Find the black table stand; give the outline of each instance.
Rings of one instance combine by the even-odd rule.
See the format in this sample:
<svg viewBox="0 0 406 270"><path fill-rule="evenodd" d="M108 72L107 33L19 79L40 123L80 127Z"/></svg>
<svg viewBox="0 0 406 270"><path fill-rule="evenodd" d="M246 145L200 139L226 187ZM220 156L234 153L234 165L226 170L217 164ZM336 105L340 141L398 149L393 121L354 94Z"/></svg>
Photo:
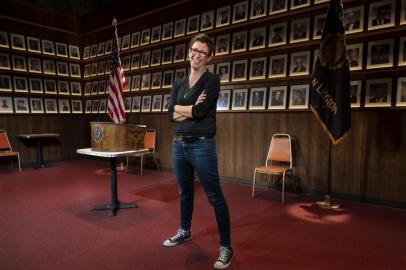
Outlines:
<svg viewBox="0 0 406 270"><path fill-rule="evenodd" d="M117 170L116 165L117 167L116 157L111 157L110 159L111 171L111 204L103 205L96 205L91 209L95 211L102 210L107 210L111 211L111 212L109 216L115 216L118 209L138 208L136 207L139 207L135 204L120 203L118 199L117 186Z"/></svg>

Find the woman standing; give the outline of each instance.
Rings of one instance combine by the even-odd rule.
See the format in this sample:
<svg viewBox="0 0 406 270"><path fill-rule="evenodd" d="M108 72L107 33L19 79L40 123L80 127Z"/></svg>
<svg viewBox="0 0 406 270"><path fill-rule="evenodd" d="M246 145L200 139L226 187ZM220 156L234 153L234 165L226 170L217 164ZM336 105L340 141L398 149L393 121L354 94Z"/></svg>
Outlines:
<svg viewBox="0 0 406 270"><path fill-rule="evenodd" d="M216 127L216 105L220 89L219 77L207 71L205 65L210 60L214 49L214 44L206 34L200 34L192 38L189 44L189 51L188 55L191 69L189 76L175 82L172 88L168 114L170 120L176 122L176 134L173 140L173 163L179 189L180 199L180 212L181 216L180 227L175 235L163 242L163 246L172 247L191 239L191 234L190 230L193 210L194 184L194 171L196 171L207 196L214 209L220 238L220 254L214 265L214 269L226 269L230 264L233 257L233 251L231 247L229 210L221 189L219 178L215 139Z"/></svg>

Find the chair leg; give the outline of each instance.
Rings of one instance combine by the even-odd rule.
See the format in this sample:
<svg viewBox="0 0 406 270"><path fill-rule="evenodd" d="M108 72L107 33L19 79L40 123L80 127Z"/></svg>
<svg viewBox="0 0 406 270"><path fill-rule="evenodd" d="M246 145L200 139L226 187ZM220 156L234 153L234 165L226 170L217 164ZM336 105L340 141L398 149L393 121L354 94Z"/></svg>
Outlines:
<svg viewBox="0 0 406 270"><path fill-rule="evenodd" d="M282 183L282 203L284 203L284 195L285 181L285 176L286 170L283 174Z"/></svg>
<svg viewBox="0 0 406 270"><path fill-rule="evenodd" d="M155 154L153 154L153 158L155 162L157 170L161 171L161 169L159 165L158 164Z"/></svg>
<svg viewBox="0 0 406 270"><path fill-rule="evenodd" d="M144 155L141 155L140 168L140 174L142 177L143 173L143 167L144 159Z"/></svg>
<svg viewBox="0 0 406 270"><path fill-rule="evenodd" d="M252 191L252 198L254 198L255 189L256 177L256 170L254 170L253 182Z"/></svg>
<svg viewBox="0 0 406 270"><path fill-rule="evenodd" d="M17 154L18 163L19 167L19 171L21 172L21 164L19 154L18 152Z"/></svg>
<svg viewBox="0 0 406 270"><path fill-rule="evenodd" d="M129 156L126 156L126 173L128 173L128 168L129 160Z"/></svg>

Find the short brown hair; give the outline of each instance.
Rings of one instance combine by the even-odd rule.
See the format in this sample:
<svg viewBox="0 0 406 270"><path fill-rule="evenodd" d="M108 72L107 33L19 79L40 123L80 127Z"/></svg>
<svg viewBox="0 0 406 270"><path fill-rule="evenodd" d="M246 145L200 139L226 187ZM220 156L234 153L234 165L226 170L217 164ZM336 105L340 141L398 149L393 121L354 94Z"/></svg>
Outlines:
<svg viewBox="0 0 406 270"><path fill-rule="evenodd" d="M208 56L210 56L213 54L214 48L214 44L211 38L205 34L198 34L192 38L189 43L189 48L192 48L192 45L196 42L198 41L204 43L208 46Z"/></svg>

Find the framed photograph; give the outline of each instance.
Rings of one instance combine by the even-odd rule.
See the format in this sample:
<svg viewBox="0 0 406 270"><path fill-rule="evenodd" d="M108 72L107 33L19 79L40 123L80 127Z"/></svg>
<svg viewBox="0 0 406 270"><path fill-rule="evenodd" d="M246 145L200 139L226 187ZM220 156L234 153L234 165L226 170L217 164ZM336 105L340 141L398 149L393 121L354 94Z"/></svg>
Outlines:
<svg viewBox="0 0 406 270"><path fill-rule="evenodd" d="M307 109L308 107L309 93L309 85L305 84L307 85L291 85L290 88L290 95L289 108L292 109Z"/></svg>
<svg viewBox="0 0 406 270"><path fill-rule="evenodd" d="M98 90L98 94L104 94L106 93L106 89L107 81L105 80L100 80L99 83ZM130 83L129 80L128 83Z"/></svg>
<svg viewBox="0 0 406 270"><path fill-rule="evenodd" d="M56 100L57 99L45 99L45 112L48 113L52 114L54 113L58 113L57 105Z"/></svg>
<svg viewBox="0 0 406 270"><path fill-rule="evenodd" d="M268 108L268 109L272 110L275 109L285 109L286 107L287 93L287 86L277 86L275 87L270 87L269 95Z"/></svg>
<svg viewBox="0 0 406 270"><path fill-rule="evenodd" d="M398 78L397 91L396 106L399 107L405 107L406 105L406 77L400 77Z"/></svg>
<svg viewBox="0 0 406 270"><path fill-rule="evenodd" d="M206 71L211 72L209 73L214 73L214 64L207 64L206 67Z"/></svg>
<svg viewBox="0 0 406 270"><path fill-rule="evenodd" d="M41 60L38 58L28 58L28 71L34 73L42 73Z"/></svg>
<svg viewBox="0 0 406 270"><path fill-rule="evenodd" d="M41 53L40 40L37 38L31 37L27 37L27 41L28 51L37 53Z"/></svg>
<svg viewBox="0 0 406 270"><path fill-rule="evenodd" d="M230 16L231 6L224 6L217 9L216 24L216 28L219 27L225 26L230 24Z"/></svg>
<svg viewBox="0 0 406 270"><path fill-rule="evenodd" d="M96 56L100 56L104 55L105 51L105 42L100 42L99 44L98 42L97 48L97 52Z"/></svg>
<svg viewBox="0 0 406 270"><path fill-rule="evenodd" d="M105 65L106 67L105 74L110 74L112 71L112 67L113 69L112 64L112 59L108 59L110 60L107 60Z"/></svg>
<svg viewBox="0 0 406 270"><path fill-rule="evenodd" d="M358 7L347 8L349 9L344 9L343 14L343 23L346 35L347 34L354 33L363 31L364 21L364 6L356 6Z"/></svg>
<svg viewBox="0 0 406 270"><path fill-rule="evenodd" d="M214 10L212 10L201 14L201 29L199 30L203 31L213 29L214 25Z"/></svg>
<svg viewBox="0 0 406 270"><path fill-rule="evenodd" d="M174 38L179 37L185 35L186 25L186 19L184 18L179 20L178 19L175 23L174 30Z"/></svg>
<svg viewBox="0 0 406 270"><path fill-rule="evenodd" d="M357 80L355 81L351 81L350 84L350 96L351 108L358 108L360 107L361 93L362 80Z"/></svg>
<svg viewBox="0 0 406 270"><path fill-rule="evenodd" d="M392 78L385 78L383 79L377 79L367 80L366 86L365 107L391 107L392 82Z"/></svg>
<svg viewBox="0 0 406 270"><path fill-rule="evenodd" d="M398 66L402 66L406 65L406 37L402 37L400 38L399 47L399 58Z"/></svg>
<svg viewBox="0 0 406 270"><path fill-rule="evenodd" d="M102 114L106 113L107 105L107 99L100 99L99 102L99 111L97 112L102 113L104 113Z"/></svg>
<svg viewBox="0 0 406 270"><path fill-rule="evenodd" d="M269 14L271 15L287 11L288 1L289 0L270 0L270 5Z"/></svg>
<svg viewBox="0 0 406 270"><path fill-rule="evenodd" d="M179 68L181 69L176 69L175 72L175 81L182 79L186 76L186 68Z"/></svg>
<svg viewBox="0 0 406 270"><path fill-rule="evenodd" d="M40 98L30 98L30 101L31 113L44 113L44 111L43 100Z"/></svg>
<svg viewBox="0 0 406 270"><path fill-rule="evenodd" d="M274 55L270 57L269 70L269 78L286 77L287 73L287 54L282 54L284 55Z"/></svg>
<svg viewBox="0 0 406 270"><path fill-rule="evenodd" d="M121 50L126 50L130 48L130 36L131 38L130 34L126 34L128 35L125 35L122 37ZM104 55L104 50L103 53ZM103 47L104 49L104 46Z"/></svg>
<svg viewBox="0 0 406 270"><path fill-rule="evenodd" d="M232 81L245 81L247 78L247 70L248 60L239 60L233 62L233 66Z"/></svg>
<svg viewBox="0 0 406 270"><path fill-rule="evenodd" d="M27 78L23 77L19 77L15 76L13 77L14 85L14 92L28 92L28 89Z"/></svg>
<svg viewBox="0 0 406 270"><path fill-rule="evenodd" d="M68 95L70 94L69 85L68 81L59 81L57 82L58 86L58 94L63 95Z"/></svg>
<svg viewBox="0 0 406 270"><path fill-rule="evenodd" d="M59 113L70 113L70 103L68 99L59 99L58 101L58 105Z"/></svg>
<svg viewBox="0 0 406 270"><path fill-rule="evenodd" d="M164 88L168 88L172 86L173 80L173 70L168 70L170 71L164 71L163 76L162 87Z"/></svg>
<svg viewBox="0 0 406 270"><path fill-rule="evenodd" d="M4 53L0 53L0 69L10 70L11 68L9 59L9 55Z"/></svg>
<svg viewBox="0 0 406 270"><path fill-rule="evenodd" d="M131 91L136 91L140 90L141 82L141 75L139 74L135 75L132 76L131 87Z"/></svg>
<svg viewBox="0 0 406 270"><path fill-rule="evenodd" d="M230 106L231 94L231 90L220 90L219 96L217 100L217 111L225 111L229 110Z"/></svg>
<svg viewBox="0 0 406 270"><path fill-rule="evenodd" d="M151 33L151 43L155 43L160 41L161 39L161 26L159 25L160 26L156 26L152 28Z"/></svg>
<svg viewBox="0 0 406 270"><path fill-rule="evenodd" d="M310 5L310 0L291 0L290 10L291 10L304 7Z"/></svg>
<svg viewBox="0 0 406 270"><path fill-rule="evenodd" d="M267 57L261 57L257 58L251 59L250 73L250 75L249 79L252 80L261 79L265 79L266 75L266 65Z"/></svg>
<svg viewBox="0 0 406 270"><path fill-rule="evenodd" d="M247 106L248 96L248 89L235 89L233 90L233 94L232 105L231 110L246 110Z"/></svg>
<svg viewBox="0 0 406 270"><path fill-rule="evenodd" d="M143 53L142 51L141 58L141 66L140 66L141 68L148 67L149 67L150 63L150 59L151 51L144 51Z"/></svg>
<svg viewBox="0 0 406 270"><path fill-rule="evenodd" d="M265 41L266 31L266 27L264 26L265 27L254 28L256 29L251 29L250 38L250 50L253 50L265 48Z"/></svg>
<svg viewBox="0 0 406 270"><path fill-rule="evenodd" d="M313 35L313 40L322 38L321 37L322 33L326 19L326 14L319 14L314 17Z"/></svg>
<svg viewBox="0 0 406 270"><path fill-rule="evenodd" d="M11 45L12 49L19 50L26 50L25 39L24 35L14 34L16 33L10 33L11 43Z"/></svg>
<svg viewBox="0 0 406 270"><path fill-rule="evenodd" d="M0 47L9 48L9 41L7 32L1 31L0 32Z"/></svg>
<svg viewBox="0 0 406 270"><path fill-rule="evenodd" d="M150 89L151 77L151 73L144 73L143 75L142 73L141 82L141 90L146 90Z"/></svg>
<svg viewBox="0 0 406 270"><path fill-rule="evenodd" d="M290 43L300 42L309 40L310 18L304 18L300 19L294 20L291 23L291 28Z"/></svg>
<svg viewBox="0 0 406 270"><path fill-rule="evenodd" d="M395 24L395 13L396 1L392 0L383 0L385 1L380 1L371 3L370 2L369 7L368 30L378 29L388 27L394 26Z"/></svg>
<svg viewBox="0 0 406 270"><path fill-rule="evenodd" d="M62 43L55 42L57 43L55 43L56 49L56 55L60 57L68 57L67 46L66 44Z"/></svg>
<svg viewBox="0 0 406 270"><path fill-rule="evenodd" d="M26 72L27 70L25 59L25 57L23 56L12 55L13 69L13 70L22 71Z"/></svg>
<svg viewBox="0 0 406 270"><path fill-rule="evenodd" d="M56 73L55 62L51 60L49 60L43 59L43 66L44 74L46 74L55 75Z"/></svg>
<svg viewBox="0 0 406 270"><path fill-rule="evenodd" d="M287 43L287 37L286 39L287 33L287 24L286 22L282 22L284 23L272 24L270 26L269 33L269 37L268 46L271 47L276 46L283 45Z"/></svg>
<svg viewBox="0 0 406 270"><path fill-rule="evenodd" d="M400 19L400 23L401 25L406 24L406 3L405 1L401 1L401 6ZM1 45L1 41L0 43Z"/></svg>
<svg viewBox="0 0 406 270"><path fill-rule="evenodd" d="M266 16L267 14L267 6L268 0L252 0L251 4L251 8L250 19L254 19Z"/></svg>
<svg viewBox="0 0 406 270"><path fill-rule="evenodd" d="M112 44L113 40L108 40L107 42L106 40L105 47L105 54L111 54L112 50Z"/></svg>
<svg viewBox="0 0 406 270"><path fill-rule="evenodd" d="M393 65L393 50L394 40L392 39L385 39L387 40L371 41L368 44L368 51L367 68L369 69L387 67L392 67Z"/></svg>
<svg viewBox="0 0 406 270"><path fill-rule="evenodd" d="M100 61L99 63L98 61L97 75L104 75L105 73L105 61ZM124 58L123 61L127 66L126 65L126 69L127 71L129 67L128 58L127 61L124 61ZM124 71L124 64L123 66L122 65ZM71 77L72 75L72 70L71 72ZM130 57L129 55L128 57Z"/></svg>
<svg viewBox="0 0 406 270"><path fill-rule="evenodd" d="M68 70L68 66L66 62L56 62L57 70L57 75L65 76L69 76Z"/></svg>
<svg viewBox="0 0 406 270"><path fill-rule="evenodd" d="M85 107L85 113L90 114L92 111L92 100L86 100Z"/></svg>
<svg viewBox="0 0 406 270"><path fill-rule="evenodd" d="M161 63L161 50L159 47L158 49L152 50L151 55L151 66L159 66Z"/></svg>
<svg viewBox="0 0 406 270"><path fill-rule="evenodd" d="M174 53L174 57L173 61L174 63L179 62L185 61L186 53L186 44L182 43L184 44L179 44L175 46ZM172 54L167 54L170 55ZM168 63L170 63L169 61Z"/></svg>
<svg viewBox="0 0 406 270"><path fill-rule="evenodd" d="M292 53L291 56L290 71L289 76L309 75L310 59L310 51L304 51L306 52L302 52Z"/></svg>
<svg viewBox="0 0 406 270"><path fill-rule="evenodd" d="M85 64L84 71L84 78L90 77L91 75L91 64L87 64L86 66Z"/></svg>
<svg viewBox="0 0 406 270"><path fill-rule="evenodd" d="M173 48L171 45L170 47L166 47L162 49L162 65L172 63L173 49ZM178 57L182 57L183 55L183 58L178 59L177 61L179 62L184 60L184 53L182 55L182 51L181 48L177 48L180 46L181 47L186 45L182 44L176 46L178 51Z"/></svg>
<svg viewBox="0 0 406 270"><path fill-rule="evenodd" d="M18 97L14 97L14 102L15 112L18 113L29 113L30 111L29 109L28 98L23 97L23 98Z"/></svg>
<svg viewBox="0 0 406 270"><path fill-rule="evenodd" d="M314 0L314 4L315 4L326 2L330 0Z"/></svg>
<svg viewBox="0 0 406 270"><path fill-rule="evenodd" d="M80 79L81 75L80 72L80 68L79 64L69 63L70 71L70 76L73 77L79 77ZM104 64L103 67L103 73L101 74L104 74Z"/></svg>
<svg viewBox="0 0 406 270"><path fill-rule="evenodd" d="M54 55L55 55L54 45L53 41L46 40L42 40L42 50L43 54Z"/></svg>
<svg viewBox="0 0 406 270"><path fill-rule="evenodd" d="M91 95L96 95L98 94L98 90L99 82L97 81L92 81L91 84Z"/></svg>
<svg viewBox="0 0 406 270"><path fill-rule="evenodd" d="M69 50L69 57L72 59L80 59L80 55L79 48L78 46L70 45L68 46Z"/></svg>
<svg viewBox="0 0 406 270"><path fill-rule="evenodd" d="M215 55L222 55L227 54L229 53L230 35L231 34L225 34L227 35L222 35L217 37L216 42Z"/></svg>
<svg viewBox="0 0 406 270"><path fill-rule="evenodd" d="M234 32L233 35L232 47L231 52L234 53L244 51L246 51L247 47L247 31L242 31L238 32Z"/></svg>
<svg viewBox="0 0 406 270"><path fill-rule="evenodd" d="M138 69L139 69L140 65L140 55L138 52L137 54L133 54L131 60L131 68L130 68L131 70Z"/></svg>
<svg viewBox="0 0 406 270"><path fill-rule="evenodd" d="M124 102L124 108L125 112L131 112L131 109L132 97L125 97Z"/></svg>
<svg viewBox="0 0 406 270"><path fill-rule="evenodd" d="M131 111L134 112L140 112L141 106L141 96L133 96L132 101L132 106Z"/></svg>
<svg viewBox="0 0 406 270"><path fill-rule="evenodd" d="M123 92L130 92L130 89L131 85L130 87L131 80L131 76L127 75L125 77L124 75L124 80L125 82L123 86Z"/></svg>
<svg viewBox="0 0 406 270"><path fill-rule="evenodd" d="M247 21L248 15L248 1L244 1L233 5L233 15L232 24L237 23L245 21Z"/></svg>
<svg viewBox="0 0 406 270"><path fill-rule="evenodd" d="M93 58L97 56L98 49L98 45L97 44L93 44L92 46L91 44L90 53L90 58Z"/></svg>
<svg viewBox="0 0 406 270"><path fill-rule="evenodd" d="M162 76L162 72L155 72L152 74L152 78L151 89L159 89L161 88Z"/></svg>
<svg viewBox="0 0 406 270"><path fill-rule="evenodd" d="M99 101L98 99L94 99L93 101L92 99L91 113L94 114L96 113L96 115L99 111ZM124 102L125 108L126 106L126 99Z"/></svg>
<svg viewBox="0 0 406 270"><path fill-rule="evenodd" d="M12 99L13 98L9 97L0 96L0 113L14 113L12 101Z"/></svg>
<svg viewBox="0 0 406 270"><path fill-rule="evenodd" d="M197 33L199 29L199 23L200 15L198 14L193 16L192 16L188 18L187 30L187 34Z"/></svg>
<svg viewBox="0 0 406 270"><path fill-rule="evenodd" d="M50 80L46 79L44 80L45 92L47 94L57 94L56 81L54 80Z"/></svg>
<svg viewBox="0 0 406 270"><path fill-rule="evenodd" d="M356 44L346 45L347 57L350 68L350 70L361 70L362 68L363 45L363 44L364 43L360 43Z"/></svg>
<svg viewBox="0 0 406 270"><path fill-rule="evenodd" d="M130 70L131 62L131 55L127 55L122 58L122 67L124 71L126 71ZM105 66L105 62L103 61L104 62L99 62L99 66L98 71L99 69L98 73L99 75L104 74Z"/></svg>
<svg viewBox="0 0 406 270"><path fill-rule="evenodd" d="M142 96L142 107L141 111L144 112L150 112L151 108L151 96Z"/></svg>
<svg viewBox="0 0 406 270"><path fill-rule="evenodd" d="M162 111L168 111L168 108L170 100L171 94L164 94L163 97L163 102Z"/></svg>
<svg viewBox="0 0 406 270"><path fill-rule="evenodd" d="M227 63L221 63L217 64L217 74L219 75L220 81L221 82L229 82L230 78L230 62L225 62Z"/></svg>
<svg viewBox="0 0 406 270"><path fill-rule="evenodd" d="M139 31L137 32L132 33L131 38L131 43L130 47L133 48L138 47L140 43L140 33Z"/></svg>
<svg viewBox="0 0 406 270"><path fill-rule="evenodd" d="M172 38L173 34L173 22L171 22L164 24L162 27L162 40L168 40Z"/></svg>
<svg viewBox="0 0 406 270"><path fill-rule="evenodd" d="M265 87L261 87L257 88L251 88L250 95L250 99L249 108L250 110L265 109L266 97L267 88Z"/></svg>
<svg viewBox="0 0 406 270"><path fill-rule="evenodd" d="M162 101L162 95L153 95L152 102L152 107L151 111L156 112L161 111Z"/></svg>
<svg viewBox="0 0 406 270"><path fill-rule="evenodd" d="M146 45L150 43L150 29L146 29L141 32L141 38L140 45L143 46L141 45Z"/></svg>
<svg viewBox="0 0 406 270"><path fill-rule="evenodd" d="M85 59L89 59L90 55L90 46L86 46L83 51L83 57L84 61Z"/></svg>
<svg viewBox="0 0 406 270"><path fill-rule="evenodd" d="M33 93L43 93L43 90L42 79L38 78L31 78L29 79L30 87L30 92Z"/></svg>
<svg viewBox="0 0 406 270"><path fill-rule="evenodd" d="M80 100L71 100L71 103L72 113L83 113L82 105L82 101Z"/></svg>
<svg viewBox="0 0 406 270"><path fill-rule="evenodd" d="M6 75L1 75L0 73L0 91L5 92L11 92L12 90L12 88L11 77Z"/></svg>
<svg viewBox="0 0 406 270"><path fill-rule="evenodd" d="M84 93L85 97L87 95L91 95L92 86L91 82L86 82L85 85L85 89Z"/></svg>
<svg viewBox="0 0 406 270"><path fill-rule="evenodd" d="M71 94L73 95L80 96L82 95L81 84L80 82L72 81L70 82Z"/></svg>

